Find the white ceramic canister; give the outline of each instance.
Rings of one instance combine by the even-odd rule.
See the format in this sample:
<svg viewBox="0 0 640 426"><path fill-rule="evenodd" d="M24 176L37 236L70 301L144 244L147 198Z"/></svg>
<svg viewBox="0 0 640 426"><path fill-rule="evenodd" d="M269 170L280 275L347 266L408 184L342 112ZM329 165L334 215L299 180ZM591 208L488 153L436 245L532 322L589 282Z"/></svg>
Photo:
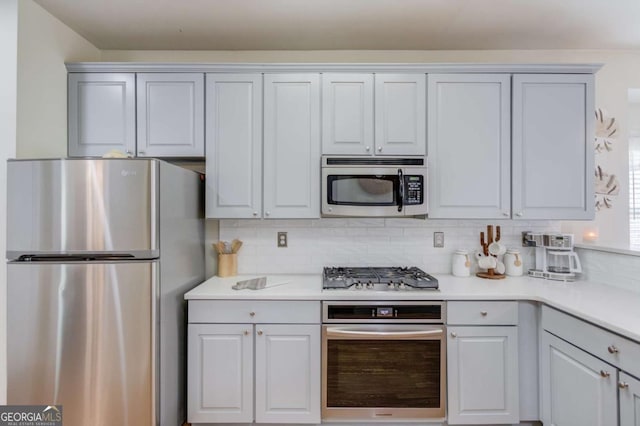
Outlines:
<svg viewBox="0 0 640 426"><path fill-rule="evenodd" d="M506 275L511 276L523 276L523 266L522 257L519 250L515 248L509 248L504 256L505 271Z"/></svg>
<svg viewBox="0 0 640 426"><path fill-rule="evenodd" d="M463 249L457 249L452 256L452 272L454 276L461 277L466 277L470 276L470 269L471 263L468 251Z"/></svg>

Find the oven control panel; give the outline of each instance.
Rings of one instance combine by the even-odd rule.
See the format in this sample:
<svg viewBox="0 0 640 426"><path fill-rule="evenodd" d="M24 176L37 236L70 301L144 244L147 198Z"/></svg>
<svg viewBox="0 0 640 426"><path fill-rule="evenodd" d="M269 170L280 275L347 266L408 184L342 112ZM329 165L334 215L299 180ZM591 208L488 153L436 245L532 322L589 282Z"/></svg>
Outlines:
<svg viewBox="0 0 640 426"><path fill-rule="evenodd" d="M332 302L328 301L323 303L323 322L328 323L344 323L355 322L359 323L372 322L409 322L432 323L444 323L445 317L445 302L405 302L401 301L391 302Z"/></svg>
<svg viewBox="0 0 640 426"><path fill-rule="evenodd" d="M394 313L396 313L393 307L377 307L375 317L378 318L390 318L394 317Z"/></svg>

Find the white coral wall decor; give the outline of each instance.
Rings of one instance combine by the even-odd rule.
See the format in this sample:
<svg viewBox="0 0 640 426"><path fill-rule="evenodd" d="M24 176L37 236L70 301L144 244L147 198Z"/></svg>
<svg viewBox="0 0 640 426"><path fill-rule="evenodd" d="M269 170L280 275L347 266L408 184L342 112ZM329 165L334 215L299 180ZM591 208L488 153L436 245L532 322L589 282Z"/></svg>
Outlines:
<svg viewBox="0 0 640 426"><path fill-rule="evenodd" d="M605 110L598 108L595 112L596 119L595 122L595 147L596 153L600 153L604 151L609 152L613 150L614 143L619 133L617 120L613 117L608 116Z"/></svg>
<svg viewBox="0 0 640 426"><path fill-rule="evenodd" d="M619 133L618 122L615 118L611 116L602 107L595 110L595 138L594 145L595 153L603 160L603 156L607 156L614 149L615 143ZM620 191L620 183L615 173L605 171L601 165L597 165L595 171L595 205L596 211L613 208L613 201L618 195Z"/></svg>

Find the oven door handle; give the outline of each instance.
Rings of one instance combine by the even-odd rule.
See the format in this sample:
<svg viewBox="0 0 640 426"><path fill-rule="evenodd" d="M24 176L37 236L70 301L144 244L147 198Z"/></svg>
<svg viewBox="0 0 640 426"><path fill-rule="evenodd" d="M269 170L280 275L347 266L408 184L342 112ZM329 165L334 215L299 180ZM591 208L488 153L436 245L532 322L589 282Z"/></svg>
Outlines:
<svg viewBox="0 0 640 426"><path fill-rule="evenodd" d="M381 337L385 339L396 339L400 340L433 338L435 336L441 336L445 331L441 328L426 330L396 331L368 331L335 327L326 327L326 338L347 338L351 339L358 338L368 339L372 337Z"/></svg>

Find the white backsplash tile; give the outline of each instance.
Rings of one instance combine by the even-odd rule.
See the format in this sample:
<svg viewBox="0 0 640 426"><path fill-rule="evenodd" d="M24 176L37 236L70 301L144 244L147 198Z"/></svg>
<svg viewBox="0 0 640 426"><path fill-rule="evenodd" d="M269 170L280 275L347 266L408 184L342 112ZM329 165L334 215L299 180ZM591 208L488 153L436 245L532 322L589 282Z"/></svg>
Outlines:
<svg viewBox="0 0 640 426"><path fill-rule="evenodd" d="M533 265L533 255L531 249L521 247L521 232L530 230L560 232L560 222L550 221L528 221L434 220L412 219L367 219L274 220L220 220L219 239L224 240L240 239L245 242L238 258L238 274L272 273L320 273L324 266L348 265L355 266L417 266L431 273L451 273L450 260L452 252L459 248L470 250L473 255L479 248L479 233L486 230L486 224L501 225L502 241L509 247L518 247L522 252L525 271ZM436 231L445 233L445 248L433 248L433 235ZM288 248L276 248L277 234L280 230L288 233Z"/></svg>
<svg viewBox="0 0 640 426"><path fill-rule="evenodd" d="M578 248L577 251L581 261L584 273L583 274L584 278L589 280L616 287L640 293L640 256L608 252L582 248Z"/></svg>

